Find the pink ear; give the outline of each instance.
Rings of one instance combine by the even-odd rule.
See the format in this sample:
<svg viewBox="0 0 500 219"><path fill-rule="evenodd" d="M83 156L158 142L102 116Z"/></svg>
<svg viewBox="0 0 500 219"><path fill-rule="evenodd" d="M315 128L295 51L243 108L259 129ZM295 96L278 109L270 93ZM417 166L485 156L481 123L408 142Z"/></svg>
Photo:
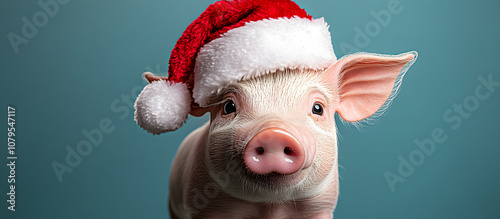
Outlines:
<svg viewBox="0 0 500 219"><path fill-rule="evenodd" d="M337 103L336 110L344 120L351 122L359 121L369 117L376 113L384 104L388 99L393 91L397 91L399 83L395 86L396 79L401 78L414 61L417 56L417 52L410 52L394 56L371 54L364 53L351 55L341 59L330 67L325 73L334 86L334 94L336 95Z"/></svg>
<svg viewBox="0 0 500 219"><path fill-rule="evenodd" d="M150 72L146 72L144 73L143 74L144 78L150 83L154 82L155 81L162 80L167 81L168 79L166 77L156 76L152 73Z"/></svg>

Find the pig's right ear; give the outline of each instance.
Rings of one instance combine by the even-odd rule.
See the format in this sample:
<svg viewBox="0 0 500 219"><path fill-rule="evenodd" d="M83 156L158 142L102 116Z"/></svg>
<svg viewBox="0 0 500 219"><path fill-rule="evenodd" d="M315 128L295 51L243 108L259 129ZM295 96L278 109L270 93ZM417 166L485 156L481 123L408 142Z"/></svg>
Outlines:
<svg viewBox="0 0 500 219"><path fill-rule="evenodd" d="M191 107L189 114L196 117L200 117L202 116L209 111L209 108L207 107L199 107L198 105L192 104Z"/></svg>
<svg viewBox="0 0 500 219"><path fill-rule="evenodd" d="M165 77L157 76L153 74L150 72L145 72L143 75L144 79L148 81L150 83L154 82L155 81L165 80L163 81L169 80Z"/></svg>
<svg viewBox="0 0 500 219"><path fill-rule="evenodd" d="M390 101L397 93L402 77L408 69L414 62L417 56L417 52L410 52L393 56L375 54L363 53L354 54L341 59L326 70L325 75L333 88L335 103L336 112L345 120L349 122L356 122L367 118L375 114L380 109L384 110L389 105Z"/></svg>

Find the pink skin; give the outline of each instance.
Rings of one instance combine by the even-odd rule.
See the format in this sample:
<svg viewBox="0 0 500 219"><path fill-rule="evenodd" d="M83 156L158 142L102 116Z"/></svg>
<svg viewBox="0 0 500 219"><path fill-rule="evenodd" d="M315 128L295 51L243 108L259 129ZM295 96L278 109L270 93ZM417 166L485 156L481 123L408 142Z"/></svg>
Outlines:
<svg viewBox="0 0 500 219"><path fill-rule="evenodd" d="M338 195L338 174L336 129L333 114L338 113L344 120L353 122L367 118L377 112L389 98L396 80L404 65L414 59L415 54L409 53L401 56L380 56L368 54L353 55L339 60L325 71L297 71L277 73L243 81L213 97L211 107L192 109L191 114L198 116L210 111L211 117L210 122L190 134L182 143L172 165L170 180L169 208L173 218L332 218ZM224 114L224 103L229 100L233 101L237 112ZM316 104L323 106L323 115L312 113L311 109ZM149 82L162 78L154 76L147 75Z"/></svg>

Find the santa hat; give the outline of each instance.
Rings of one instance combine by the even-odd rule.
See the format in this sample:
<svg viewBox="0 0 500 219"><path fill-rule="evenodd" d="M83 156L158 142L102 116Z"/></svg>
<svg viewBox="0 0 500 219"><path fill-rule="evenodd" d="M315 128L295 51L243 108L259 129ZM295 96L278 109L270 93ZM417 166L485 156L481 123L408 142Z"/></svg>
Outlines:
<svg viewBox="0 0 500 219"><path fill-rule="evenodd" d="M223 88L239 81L286 69L324 69L336 61L328 26L322 18L314 19L295 3L289 0L238 0L230 1L222 0L211 5L195 20L186 29L172 50L169 62L168 78L147 76L151 83L147 85L138 97L135 104L135 119L138 125L154 135L178 129L186 121L191 105L206 106L209 97L217 93Z"/></svg>

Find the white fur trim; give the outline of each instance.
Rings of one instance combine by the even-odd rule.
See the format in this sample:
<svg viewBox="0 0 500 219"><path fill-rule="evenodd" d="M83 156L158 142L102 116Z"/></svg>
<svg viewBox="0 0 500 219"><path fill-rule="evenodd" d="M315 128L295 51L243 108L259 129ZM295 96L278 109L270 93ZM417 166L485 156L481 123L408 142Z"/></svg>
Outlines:
<svg viewBox="0 0 500 219"><path fill-rule="evenodd" d="M208 43L201 48L196 58L193 95L195 102L204 107L209 96L216 93L226 86L240 80L262 75L279 70L290 69L325 69L336 60L327 23L322 18L312 20L295 17L289 18L267 19L248 23L241 27L230 30L218 38Z"/></svg>
<svg viewBox="0 0 500 219"><path fill-rule="evenodd" d="M158 80L147 85L139 95L134 105L135 109L135 120L140 127L153 134L159 134L170 131L173 131L181 127L187 118L190 109L191 99L190 94L187 88L186 84L169 82L162 80Z"/></svg>

